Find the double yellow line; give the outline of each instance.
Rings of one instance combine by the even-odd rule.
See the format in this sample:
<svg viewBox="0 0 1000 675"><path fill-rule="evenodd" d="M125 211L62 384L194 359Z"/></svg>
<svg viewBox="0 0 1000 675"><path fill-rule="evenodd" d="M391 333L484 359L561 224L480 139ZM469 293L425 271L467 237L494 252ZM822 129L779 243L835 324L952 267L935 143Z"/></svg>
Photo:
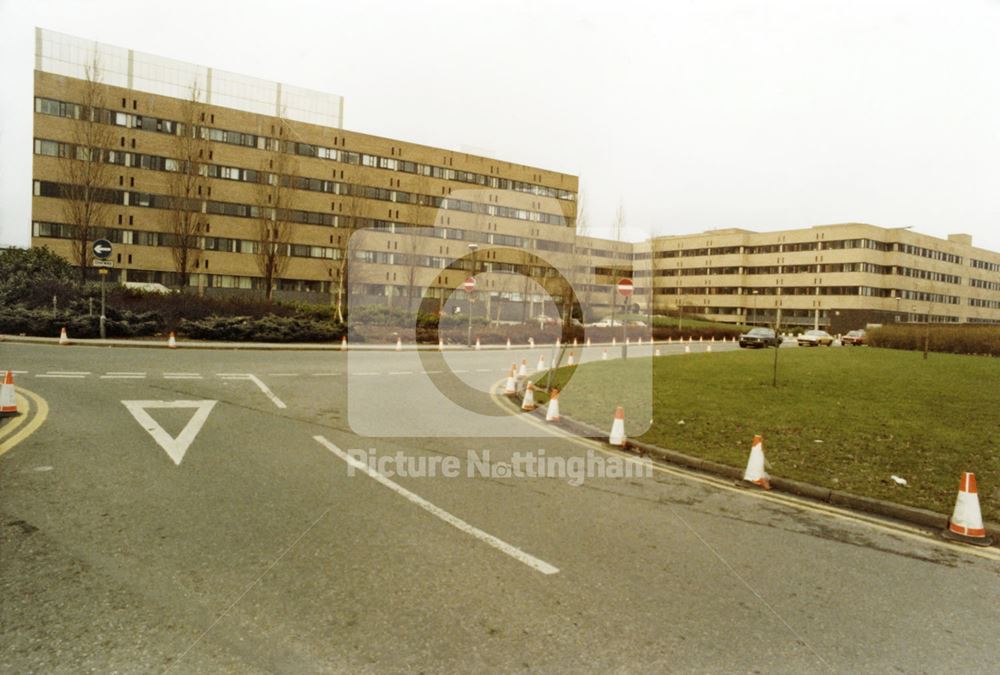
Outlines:
<svg viewBox="0 0 1000 675"><path fill-rule="evenodd" d="M0 424L0 457L33 433L42 425L48 416L49 408L47 403L41 396L22 388L18 388L16 392L16 398L19 414L11 418L5 418Z"/></svg>
<svg viewBox="0 0 1000 675"><path fill-rule="evenodd" d="M801 498L788 494L761 491L737 487L733 483L682 468L654 462L651 467L657 472L700 483L723 491L727 491L780 504L803 511L820 514L835 519L868 526L887 533L952 551L1000 562L1000 551L993 548L977 548L948 541L934 536L924 529L899 522L884 519ZM519 415L520 419L543 430L548 434L580 447L595 450L609 456L619 457L628 461L638 461L633 453L614 449L596 440L577 436L566 430L555 427L531 415ZM491 398L498 407L513 415L517 415L506 396L501 395L503 379L491 387Z"/></svg>

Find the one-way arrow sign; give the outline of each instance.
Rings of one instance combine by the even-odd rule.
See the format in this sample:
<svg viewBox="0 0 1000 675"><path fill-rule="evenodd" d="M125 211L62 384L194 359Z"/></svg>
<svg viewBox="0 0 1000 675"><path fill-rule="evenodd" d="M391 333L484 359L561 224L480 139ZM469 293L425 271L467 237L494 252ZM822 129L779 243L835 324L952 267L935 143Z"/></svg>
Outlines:
<svg viewBox="0 0 1000 675"><path fill-rule="evenodd" d="M180 464L188 448L200 430L217 401L213 400L191 401L159 401L149 400L127 401L121 401L137 421L167 453L176 465ZM167 409L177 409L192 408L196 411L179 435L175 438L165 431L162 426L152 418L146 409Z"/></svg>
<svg viewBox="0 0 1000 675"><path fill-rule="evenodd" d="M93 242L92 249L93 252L96 257L102 259L109 257L112 251L112 243L106 239L99 239Z"/></svg>

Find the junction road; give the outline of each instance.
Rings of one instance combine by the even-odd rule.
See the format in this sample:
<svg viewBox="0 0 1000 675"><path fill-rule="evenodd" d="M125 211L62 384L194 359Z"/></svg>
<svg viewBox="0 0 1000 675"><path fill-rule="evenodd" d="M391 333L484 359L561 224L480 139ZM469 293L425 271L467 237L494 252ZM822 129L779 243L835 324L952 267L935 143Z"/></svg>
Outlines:
<svg viewBox="0 0 1000 675"><path fill-rule="evenodd" d="M996 670L1000 561L997 550L958 548L920 530L779 495L742 491L715 479L660 466L649 472L596 442L570 437L495 406L476 434L448 434L452 409L442 404L440 415L413 414L435 391L427 362L412 352L257 352L84 348L1 343L0 367L16 370L17 386L49 408L40 426L11 445L13 419L0 424L0 625L0 671L303 672L530 671L749 671L782 672L989 671ZM493 392L514 360L535 363L541 350L447 352L439 367L456 375L446 385ZM564 467L587 458L636 472L632 477L515 477L508 466L527 456ZM408 474L419 468L433 476L391 475L398 453Z"/></svg>

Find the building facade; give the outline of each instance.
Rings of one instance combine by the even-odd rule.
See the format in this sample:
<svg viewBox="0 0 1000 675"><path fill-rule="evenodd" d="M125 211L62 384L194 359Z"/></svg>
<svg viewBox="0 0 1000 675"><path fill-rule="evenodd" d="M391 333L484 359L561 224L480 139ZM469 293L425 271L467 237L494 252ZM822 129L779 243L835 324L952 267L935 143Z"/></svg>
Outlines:
<svg viewBox="0 0 1000 675"><path fill-rule="evenodd" d="M944 240L903 230L848 223L766 233L731 228L681 236L665 236L635 244L577 235L577 178L571 175L342 129L343 101L339 97L261 81L39 30L36 37L32 245L46 246L86 269L92 262L83 243L105 237L114 243L112 280L187 286L200 293L271 292L276 296L332 304L385 304L442 311L470 275L476 278L476 311L497 320L521 320L556 311L551 305L575 296L589 321L610 312L616 279L633 276L637 287L629 308L656 313L680 311L726 322L830 327L837 332L869 323L904 321L1000 323L1000 254L973 247L970 237L958 234Z"/></svg>

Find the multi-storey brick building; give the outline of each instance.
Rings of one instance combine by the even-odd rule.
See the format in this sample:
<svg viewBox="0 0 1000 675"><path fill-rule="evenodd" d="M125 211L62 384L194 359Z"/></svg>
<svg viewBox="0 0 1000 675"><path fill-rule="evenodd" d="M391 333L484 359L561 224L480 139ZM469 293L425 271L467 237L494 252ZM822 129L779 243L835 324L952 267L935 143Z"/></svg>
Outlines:
<svg viewBox="0 0 1000 675"><path fill-rule="evenodd" d="M969 236L955 235L944 240L909 231L856 223L766 233L729 229L679 236L664 236L636 244L576 235L577 177L566 174L344 130L342 99L38 30L36 44L32 241L80 263L72 247L75 230L70 208L73 163L96 158L103 166L94 194L105 207L90 237L106 237L115 244L113 279L189 286L205 293L261 291L266 284L261 252L276 245L285 261L274 282L277 295L332 303L349 293L350 302L442 306L475 267L480 311L500 320L534 317L547 297L561 301L571 283L588 319L608 313L616 278L634 275L638 287L632 303L652 312L682 311L731 322L798 324L845 328L890 321L1000 322L1000 254L973 247ZM197 215L193 254L183 270L178 262L176 221L180 203ZM176 176L196 165L197 190L178 200ZM83 127L98 129L99 151L83 155ZM285 220L285 237L269 243L267 235Z"/></svg>

